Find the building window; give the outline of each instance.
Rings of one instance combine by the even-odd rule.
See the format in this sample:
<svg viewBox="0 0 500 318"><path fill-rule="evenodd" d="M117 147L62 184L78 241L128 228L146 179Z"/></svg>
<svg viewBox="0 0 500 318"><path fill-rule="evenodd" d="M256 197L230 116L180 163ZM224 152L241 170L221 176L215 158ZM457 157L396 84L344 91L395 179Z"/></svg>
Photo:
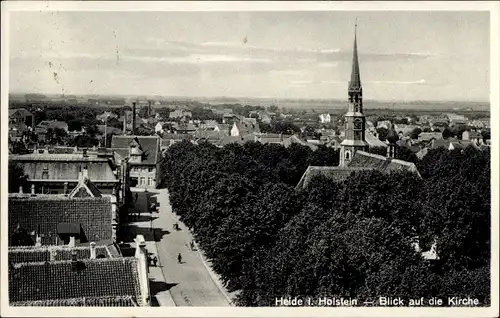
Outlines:
<svg viewBox="0 0 500 318"><path fill-rule="evenodd" d="M148 169L148 173L149 171L150 173L154 171L154 168L153 167L149 167Z"/></svg>
<svg viewBox="0 0 500 318"><path fill-rule="evenodd" d="M149 177L148 180L148 186L153 186L154 184L153 177Z"/></svg>
<svg viewBox="0 0 500 318"><path fill-rule="evenodd" d="M146 181L145 177L140 177L140 183L138 184L142 185L146 185Z"/></svg>
<svg viewBox="0 0 500 318"><path fill-rule="evenodd" d="M48 168L43 168L42 175L42 179L48 179Z"/></svg>

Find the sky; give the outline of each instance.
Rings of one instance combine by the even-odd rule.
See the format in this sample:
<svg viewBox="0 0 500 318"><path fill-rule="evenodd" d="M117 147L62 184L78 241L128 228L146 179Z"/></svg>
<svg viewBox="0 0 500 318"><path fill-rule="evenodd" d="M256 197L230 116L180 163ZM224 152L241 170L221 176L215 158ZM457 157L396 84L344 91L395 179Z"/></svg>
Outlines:
<svg viewBox="0 0 500 318"><path fill-rule="evenodd" d="M231 97L331 99L346 99L351 68L355 21L358 21L357 33L361 80L365 99L378 100L489 101L489 38L489 12L400 12L390 11L368 12L331 11L259 12L35 12L11 12L9 25L10 93L80 94L125 94L200 97Z"/></svg>

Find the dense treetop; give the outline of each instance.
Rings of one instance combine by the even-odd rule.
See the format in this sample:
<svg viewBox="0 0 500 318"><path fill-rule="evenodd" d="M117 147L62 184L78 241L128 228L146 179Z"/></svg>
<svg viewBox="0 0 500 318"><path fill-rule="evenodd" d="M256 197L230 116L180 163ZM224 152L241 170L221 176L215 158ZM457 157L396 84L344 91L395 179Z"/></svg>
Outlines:
<svg viewBox="0 0 500 318"><path fill-rule="evenodd" d="M313 151L297 144L287 149L279 145L250 142L240 145L232 144L220 149L209 144L194 145L186 141L170 146L163 160L163 185L168 188L173 209L193 232L195 237L229 290L237 292L238 305L249 306L259 305L274 306L275 296L338 296L371 299L381 295L411 298L449 295L478 298L483 304L489 303L490 215L490 152L470 149L464 151L432 150L421 160L410 158L419 168L422 178L405 172L383 175L376 170L354 174L342 184L317 176L307 189L297 192L294 188L308 165L338 165L338 153L326 147ZM425 261L412 245L417 242L423 250L428 250L435 240L441 260L431 263Z"/></svg>

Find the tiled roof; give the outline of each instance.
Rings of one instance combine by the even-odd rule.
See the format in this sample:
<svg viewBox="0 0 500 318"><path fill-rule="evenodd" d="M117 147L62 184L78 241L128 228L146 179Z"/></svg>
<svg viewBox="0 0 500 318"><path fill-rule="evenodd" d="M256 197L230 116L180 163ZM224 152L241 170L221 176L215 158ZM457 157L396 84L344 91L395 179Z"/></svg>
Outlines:
<svg viewBox="0 0 500 318"><path fill-rule="evenodd" d="M194 137L197 138L218 138L216 139L222 138L222 137L227 135L227 132L221 131L215 131L211 130L199 129L194 133Z"/></svg>
<svg viewBox="0 0 500 318"><path fill-rule="evenodd" d="M78 259L90 259L90 246L84 246L70 247L66 245L52 246L54 245L44 246L39 247L32 246L20 247L9 247L8 256L8 261L12 263L21 263L40 262L51 261L71 260L71 253L75 250ZM100 258L111 258L113 257L110 251L106 245L96 246L96 256Z"/></svg>
<svg viewBox="0 0 500 318"><path fill-rule="evenodd" d="M328 178L333 180L335 182L340 182L346 179L354 173L361 171L368 170L372 170L371 168L357 167L351 167L329 166L309 166L299 182L296 189L306 188L314 177L321 175Z"/></svg>
<svg viewBox="0 0 500 318"><path fill-rule="evenodd" d="M66 123L67 122L54 120L50 121L46 120L41 122L36 126L39 126L47 128L58 128L63 129L67 131L68 129L68 124Z"/></svg>
<svg viewBox="0 0 500 318"><path fill-rule="evenodd" d="M80 154L27 154L21 155L9 156L9 160L13 160L22 164L25 173L30 180L39 180L44 179L48 180L75 181L79 180L79 172L87 166L89 178L95 182L118 182L117 176L113 173L112 162L106 158L99 158L95 156L84 157ZM46 176L44 174L46 170Z"/></svg>
<svg viewBox="0 0 500 318"><path fill-rule="evenodd" d="M8 215L9 233L13 233L17 226L19 225L29 233L40 231L43 245L56 245L60 243L57 234L57 225L60 223L69 223L80 224L88 241L96 241L112 239L112 214L110 198L106 197L92 198L94 197L82 198L65 198L48 196L22 197L9 196L8 207ZM9 244L11 240L11 235L9 235Z"/></svg>
<svg viewBox="0 0 500 318"><path fill-rule="evenodd" d="M160 150L160 136L120 136L114 135L112 139L112 148L124 148L128 149L130 142L135 139L139 143L141 147L144 152L144 157L141 164L156 164L159 159L158 153Z"/></svg>
<svg viewBox="0 0 500 318"><path fill-rule="evenodd" d="M245 143L245 139L244 141L241 136L225 136L221 138L217 144L217 145L222 147L223 146L233 143L243 144Z"/></svg>
<svg viewBox="0 0 500 318"><path fill-rule="evenodd" d="M309 147L310 149L314 151L319 148L318 147L318 146L312 144L304 141L294 135L291 136L283 140L282 144L286 147L288 147L292 144L298 144Z"/></svg>
<svg viewBox="0 0 500 318"><path fill-rule="evenodd" d="M111 302L97 301L101 297L105 299L128 296L137 303L141 298L136 258L128 258L94 259L80 259L74 268L71 261L62 261L12 264L9 269L9 302L30 302L43 301L47 304L67 303L74 299L83 298L96 299L90 303L105 305Z"/></svg>
<svg viewBox="0 0 500 318"><path fill-rule="evenodd" d="M410 171L419 175L418 171L414 163L409 162L401 160L388 158L383 156L362 151L357 151L348 166L350 167L369 168L374 169L380 171L384 173L388 173L394 171L399 171L403 170Z"/></svg>

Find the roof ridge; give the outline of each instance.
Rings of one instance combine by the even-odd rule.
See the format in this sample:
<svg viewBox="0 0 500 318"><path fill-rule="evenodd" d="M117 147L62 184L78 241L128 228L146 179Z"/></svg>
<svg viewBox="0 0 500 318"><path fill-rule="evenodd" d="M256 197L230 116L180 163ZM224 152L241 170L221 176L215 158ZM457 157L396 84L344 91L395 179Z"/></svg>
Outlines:
<svg viewBox="0 0 500 318"><path fill-rule="evenodd" d="M87 263L93 263L116 262L138 262L138 259L134 257L125 257L113 258L97 258L93 259L89 258L83 258L77 259L77 261ZM14 264L14 268L19 268L25 266L43 266L49 264L49 265L70 264L72 263L72 260L56 260L52 261L48 261L28 262L20 262Z"/></svg>

